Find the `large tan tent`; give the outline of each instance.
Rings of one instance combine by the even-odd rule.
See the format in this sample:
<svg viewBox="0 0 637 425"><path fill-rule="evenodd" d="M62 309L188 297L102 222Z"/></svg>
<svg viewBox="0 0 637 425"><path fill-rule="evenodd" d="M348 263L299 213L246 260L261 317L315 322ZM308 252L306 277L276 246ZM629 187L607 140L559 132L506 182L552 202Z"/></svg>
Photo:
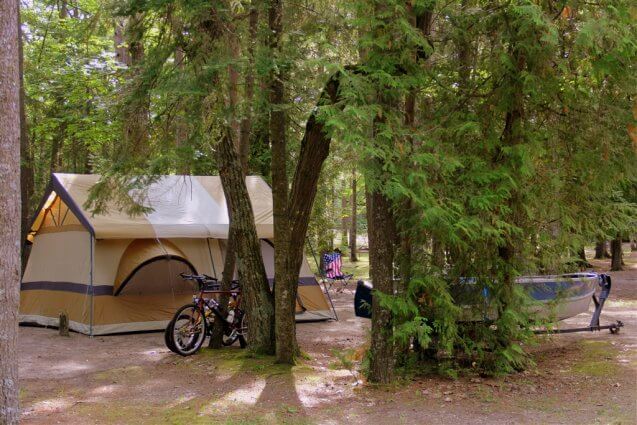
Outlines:
<svg viewBox="0 0 637 425"><path fill-rule="evenodd" d="M100 178L95 175L54 174L28 236L32 249L21 284L20 322L56 326L61 312L68 314L71 330L92 335L163 329L177 308L192 299L194 287L177 276L182 272L202 273L221 278L229 225L226 204L219 176L164 176L137 195L150 210L145 214L133 217L111 208L106 214L93 215L83 207L90 189ZM246 179L268 278L272 280L274 273L274 250L270 241L273 237L272 198L270 187L259 177L249 175ZM305 258L300 273L296 321L327 320L335 317Z"/></svg>

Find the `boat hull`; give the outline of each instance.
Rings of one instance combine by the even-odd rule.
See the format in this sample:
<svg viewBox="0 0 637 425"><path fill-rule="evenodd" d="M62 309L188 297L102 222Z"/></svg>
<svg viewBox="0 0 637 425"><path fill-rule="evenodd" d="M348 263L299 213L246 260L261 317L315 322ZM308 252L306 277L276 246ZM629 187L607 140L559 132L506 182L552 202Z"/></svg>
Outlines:
<svg viewBox="0 0 637 425"><path fill-rule="evenodd" d="M529 309L537 319L563 320L588 311L594 294L600 282L600 277L593 273L580 273L578 274L551 276L523 277L516 282L523 287L533 301Z"/></svg>
<svg viewBox="0 0 637 425"><path fill-rule="evenodd" d="M588 311L593 296L601 281L601 277L593 273L578 273L573 274L546 276L528 276L520 277L516 281L530 297L529 312L533 317L539 320L560 321ZM455 285L450 289L456 303L463 306L461 320L470 321L493 320L497 318L497 314L494 309L490 307L489 291L476 286L475 279L466 279L461 283ZM355 296L355 311L357 316L371 318L372 285L370 282L359 281Z"/></svg>

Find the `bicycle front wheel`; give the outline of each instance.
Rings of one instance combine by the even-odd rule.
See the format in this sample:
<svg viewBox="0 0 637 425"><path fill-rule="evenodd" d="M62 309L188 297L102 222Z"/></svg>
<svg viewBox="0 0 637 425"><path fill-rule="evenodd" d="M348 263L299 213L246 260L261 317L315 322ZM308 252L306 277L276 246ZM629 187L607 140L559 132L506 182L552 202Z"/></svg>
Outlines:
<svg viewBox="0 0 637 425"><path fill-rule="evenodd" d="M170 324L166 334L167 344L170 340L169 348L173 351L183 356L188 356L197 352L202 346L206 336L207 328L207 324L204 311L195 304L188 304L183 306L178 310Z"/></svg>

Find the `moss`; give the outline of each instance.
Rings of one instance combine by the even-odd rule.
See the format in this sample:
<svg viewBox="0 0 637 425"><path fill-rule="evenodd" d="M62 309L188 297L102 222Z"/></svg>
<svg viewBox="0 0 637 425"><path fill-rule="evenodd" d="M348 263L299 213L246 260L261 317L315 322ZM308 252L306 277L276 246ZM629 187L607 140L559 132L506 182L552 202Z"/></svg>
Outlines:
<svg viewBox="0 0 637 425"><path fill-rule="evenodd" d="M576 373L588 376L601 377L605 376L609 377L616 376L621 372L621 367L614 361L618 354L618 349L612 345L607 341L581 341L579 345L581 349L581 357L573 365L571 370Z"/></svg>
<svg viewBox="0 0 637 425"><path fill-rule="evenodd" d="M480 386L475 392L472 397L482 402L487 403L494 403L496 400L494 393L493 388L486 386Z"/></svg>
<svg viewBox="0 0 637 425"><path fill-rule="evenodd" d="M94 376L95 379L100 380L107 380L116 381L119 379L127 378L128 379L137 377L141 377L145 376L146 371L140 366L130 366L128 367L111 369L97 373Z"/></svg>
<svg viewBox="0 0 637 425"><path fill-rule="evenodd" d="M564 404L564 400L560 396L550 397L542 396L540 397L535 397L531 399L526 399L518 400L516 404L526 411L531 411L533 410L552 414L569 412L570 406Z"/></svg>

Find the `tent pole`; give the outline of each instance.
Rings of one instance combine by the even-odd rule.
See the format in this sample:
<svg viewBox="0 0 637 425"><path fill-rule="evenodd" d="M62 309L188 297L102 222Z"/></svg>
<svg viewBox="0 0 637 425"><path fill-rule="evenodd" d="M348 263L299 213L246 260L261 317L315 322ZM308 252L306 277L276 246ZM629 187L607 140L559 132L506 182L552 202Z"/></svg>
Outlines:
<svg viewBox="0 0 637 425"><path fill-rule="evenodd" d="M94 239L92 234L90 234L90 272L89 276L90 290L90 302L89 333L89 337L93 338L93 316L94 304L93 299L94 295L93 280L93 243Z"/></svg>
<svg viewBox="0 0 637 425"><path fill-rule="evenodd" d="M311 243L308 239L307 242L307 244L309 247L316 265L319 275L321 275L320 264L316 257L316 255Z"/></svg>
<svg viewBox="0 0 637 425"><path fill-rule="evenodd" d="M325 293L326 294L329 301L336 320L337 321L339 321L337 313L330 294L328 289L323 278L323 281ZM320 275L322 276L320 264L317 260L315 252L310 241L308 240L307 239L307 244L310 248L313 257ZM319 282L319 286L320 288L320 284Z"/></svg>

